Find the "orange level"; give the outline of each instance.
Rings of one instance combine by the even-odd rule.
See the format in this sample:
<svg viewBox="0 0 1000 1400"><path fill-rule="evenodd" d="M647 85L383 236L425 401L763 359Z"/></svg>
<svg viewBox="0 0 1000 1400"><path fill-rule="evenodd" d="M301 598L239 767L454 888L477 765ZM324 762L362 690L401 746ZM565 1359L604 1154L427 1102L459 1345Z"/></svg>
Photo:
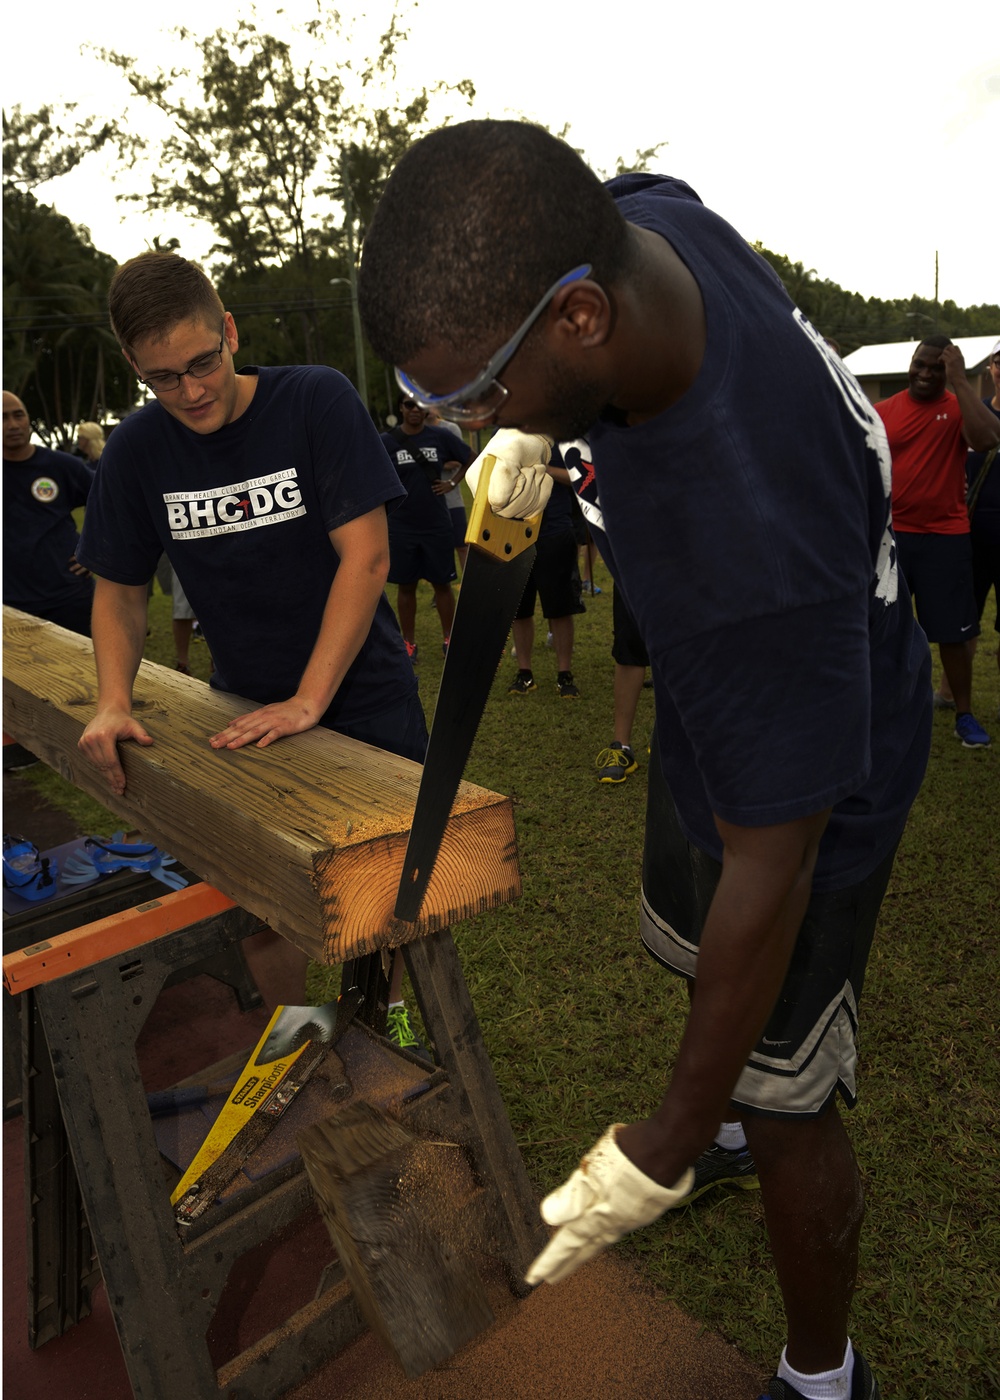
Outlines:
<svg viewBox="0 0 1000 1400"><path fill-rule="evenodd" d="M7 955L3 959L3 983L8 992L16 994L30 988L65 976L236 907L235 902L210 885L199 883L96 921Z"/></svg>

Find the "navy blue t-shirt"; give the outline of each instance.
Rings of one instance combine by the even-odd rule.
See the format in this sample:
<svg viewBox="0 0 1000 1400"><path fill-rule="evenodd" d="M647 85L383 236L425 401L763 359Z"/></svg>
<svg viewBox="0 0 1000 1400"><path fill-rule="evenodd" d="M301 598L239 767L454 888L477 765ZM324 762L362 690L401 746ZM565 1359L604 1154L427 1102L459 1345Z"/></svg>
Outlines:
<svg viewBox="0 0 1000 1400"><path fill-rule="evenodd" d="M263 704L293 696L315 644L338 560L328 532L402 496L400 485L369 416L348 380L332 369L306 366L242 371L257 375L256 391L244 414L215 433L199 436L153 402L128 418L110 438L99 465L80 546L80 559L98 575L119 584L140 585L150 579L162 550L166 552L206 636L216 668L211 684ZM333 728L392 708L414 694L416 683L393 612L383 594L369 634L322 721Z"/></svg>
<svg viewBox="0 0 1000 1400"><path fill-rule="evenodd" d="M704 302L708 340L697 380L676 404L642 425L627 428L613 413L604 413L588 435L610 550L602 549L643 635L653 670L661 760L684 827L693 843L721 859L713 813L738 826L778 825L833 806L813 880L815 889L839 888L866 877L893 848L924 774L930 735L930 655L896 566L890 523L891 459L881 422L856 382L788 298L772 269L685 185L655 176L632 175L608 185L625 218L666 238L696 279Z"/></svg>
<svg viewBox="0 0 1000 1400"><path fill-rule="evenodd" d="M93 582L72 573L68 563L77 550L79 535L71 511L86 504L95 477L92 467L64 452L37 446L32 456L23 462L3 459L3 602L28 613L91 598Z"/></svg>
<svg viewBox="0 0 1000 1400"><path fill-rule="evenodd" d="M414 454L417 449L441 478L443 465L457 460L464 466L472 459L472 452L466 443L444 428L425 426L417 435L382 433L382 440L392 460L407 497L390 515L390 531L393 536L439 534L451 538L452 527L447 494L434 494L428 472Z"/></svg>

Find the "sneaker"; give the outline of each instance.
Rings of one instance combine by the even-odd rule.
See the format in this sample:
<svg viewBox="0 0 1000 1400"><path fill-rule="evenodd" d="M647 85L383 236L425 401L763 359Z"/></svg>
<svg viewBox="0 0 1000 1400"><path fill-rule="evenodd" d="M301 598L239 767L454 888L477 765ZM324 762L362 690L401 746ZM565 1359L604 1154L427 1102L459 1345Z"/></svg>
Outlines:
<svg viewBox="0 0 1000 1400"><path fill-rule="evenodd" d="M404 639L404 644L406 648L407 655L411 662L416 665L418 661L418 649L417 645Z"/></svg>
<svg viewBox="0 0 1000 1400"><path fill-rule="evenodd" d="M755 1165L748 1149L730 1150L713 1143L699 1156L694 1165L694 1181L690 1191L679 1204L685 1207L715 1186L729 1185L748 1190L760 1189Z"/></svg>
<svg viewBox="0 0 1000 1400"><path fill-rule="evenodd" d="M596 760L596 766L598 770L597 780L602 783L622 783L629 774L637 770L638 764L631 747L614 740L609 747L601 751Z"/></svg>
<svg viewBox="0 0 1000 1400"><path fill-rule="evenodd" d="M936 710L954 710L956 707L954 699L948 698L943 695L939 692L935 690L932 697L933 708Z"/></svg>
<svg viewBox="0 0 1000 1400"><path fill-rule="evenodd" d="M536 683L530 670L521 669L515 679L508 688L508 693L515 695L524 695L537 688Z"/></svg>
<svg viewBox="0 0 1000 1400"><path fill-rule="evenodd" d="M982 727L971 713L959 714L956 720L954 733L962 742L963 746L969 748L988 747L991 743L991 737Z"/></svg>
<svg viewBox="0 0 1000 1400"><path fill-rule="evenodd" d="M447 657L448 651L450 644L450 634L443 638L442 645L442 655Z"/></svg>
<svg viewBox="0 0 1000 1400"><path fill-rule="evenodd" d="M179 673L186 676L192 676L191 668L187 665L179 662L176 665L175 670Z"/></svg>
<svg viewBox="0 0 1000 1400"><path fill-rule="evenodd" d="M590 596L600 596L603 591L600 587L590 581L584 581L582 584L582 592Z"/></svg>
<svg viewBox="0 0 1000 1400"><path fill-rule="evenodd" d="M580 694L578 687L574 684L572 673L568 671L563 672L559 672L557 678L557 691L560 698L578 698Z"/></svg>
<svg viewBox="0 0 1000 1400"><path fill-rule="evenodd" d="M854 1364L850 1400L882 1400L878 1383L865 1359L857 1349L853 1348ZM801 1392L787 1381L775 1376L769 1381L767 1390L760 1396L758 1400L803 1400Z"/></svg>
<svg viewBox="0 0 1000 1400"><path fill-rule="evenodd" d="M402 1004L388 1008L386 1037L398 1047L429 1060L430 1056L426 1047L415 1034L410 1023L406 1006Z"/></svg>

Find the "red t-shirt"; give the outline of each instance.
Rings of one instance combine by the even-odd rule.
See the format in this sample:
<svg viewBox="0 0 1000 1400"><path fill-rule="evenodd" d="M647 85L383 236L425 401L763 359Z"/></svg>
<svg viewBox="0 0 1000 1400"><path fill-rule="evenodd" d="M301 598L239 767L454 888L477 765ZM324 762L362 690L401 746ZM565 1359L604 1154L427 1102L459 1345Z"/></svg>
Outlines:
<svg viewBox="0 0 1000 1400"><path fill-rule="evenodd" d="M970 532L966 502L965 464L968 447L963 435L961 414L956 396L949 392L930 402L918 402L905 390L874 405L884 423L892 455L892 523L896 532L935 533L954 535Z"/></svg>

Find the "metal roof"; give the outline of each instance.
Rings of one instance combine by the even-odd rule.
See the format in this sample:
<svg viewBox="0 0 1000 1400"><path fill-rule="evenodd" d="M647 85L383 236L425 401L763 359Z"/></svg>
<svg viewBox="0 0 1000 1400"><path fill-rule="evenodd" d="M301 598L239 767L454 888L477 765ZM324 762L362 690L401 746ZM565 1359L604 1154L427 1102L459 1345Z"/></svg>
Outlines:
<svg viewBox="0 0 1000 1400"><path fill-rule="evenodd" d="M844 357L844 363L857 378L888 377L895 375L906 375L914 352L920 340L907 341L863 346ZM967 370L972 371L983 368L989 357L993 347L1000 338L1000 328L994 334L966 337L954 337L953 342L962 352Z"/></svg>

